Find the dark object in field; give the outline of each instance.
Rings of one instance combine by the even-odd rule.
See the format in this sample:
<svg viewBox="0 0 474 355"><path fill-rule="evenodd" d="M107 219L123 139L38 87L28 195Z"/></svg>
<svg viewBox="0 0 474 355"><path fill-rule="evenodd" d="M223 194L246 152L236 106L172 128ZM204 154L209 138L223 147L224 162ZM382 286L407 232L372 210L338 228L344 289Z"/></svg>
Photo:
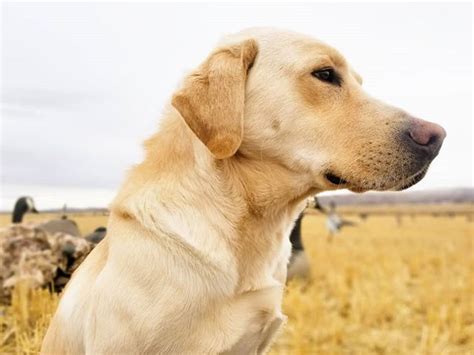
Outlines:
<svg viewBox="0 0 474 355"><path fill-rule="evenodd" d="M290 279L296 277L307 277L310 273L310 268L308 259L304 249L301 237L301 224L304 213L302 213L298 218L290 235L290 241L292 245L292 252L288 266L287 279ZM308 200L308 207L311 207L327 215L326 226L329 234L327 238L328 242L332 242L334 235L340 231L344 226L354 226L357 224L353 221L342 219L336 212L336 206L333 200L331 201L328 208L322 206L319 202L316 196L312 199Z"/></svg>
<svg viewBox="0 0 474 355"><path fill-rule="evenodd" d="M78 237L81 236L76 222L72 220L64 219L58 220L52 220L42 223L38 224L38 228L40 228L51 234L58 233L63 233Z"/></svg>
<svg viewBox="0 0 474 355"><path fill-rule="evenodd" d="M85 237L85 239L92 243L97 244L105 237L107 231L105 227L99 227L95 229L95 231Z"/></svg>
<svg viewBox="0 0 474 355"><path fill-rule="evenodd" d="M355 226L358 224L353 221L341 218L336 212L336 205L334 201L329 201L329 208L322 206L315 195L313 199L309 201L308 206L314 208L318 210L327 216L326 225L328 232L328 241L332 241L334 235L340 231L343 227L348 226Z"/></svg>
<svg viewBox="0 0 474 355"><path fill-rule="evenodd" d="M25 197L20 197L16 202L13 210L12 219L12 223L21 223L23 218L24 214L28 213L26 212L38 213L34 205L33 199L32 198L28 196L23 196Z"/></svg>
<svg viewBox="0 0 474 355"><path fill-rule="evenodd" d="M303 212L296 221L292 231L290 235L290 241L292 245L292 251L288 267L287 275L287 279L289 280L295 277L305 277L309 276L310 270L309 264L304 248L301 238L301 225L304 214Z"/></svg>
<svg viewBox="0 0 474 355"><path fill-rule="evenodd" d="M60 291L72 273L96 245L82 238L59 232L50 233L35 225L24 225L14 224L8 227L0 229L0 303L7 303L12 289L18 282L27 282L32 287L40 287L53 286L56 291Z"/></svg>
<svg viewBox="0 0 474 355"><path fill-rule="evenodd" d="M326 209L327 216L326 225L328 231L328 235L327 239L331 243L334 237L343 227L348 226L355 226L356 224L355 222L341 218L336 212L336 206L334 201L330 201L330 208L328 213Z"/></svg>
<svg viewBox="0 0 474 355"><path fill-rule="evenodd" d="M303 214L301 214L296 221L290 235L290 241L292 245L292 251L299 251L304 250L304 248L301 239L301 224L303 216Z"/></svg>
<svg viewBox="0 0 474 355"><path fill-rule="evenodd" d="M17 199L12 216L13 225L0 229L0 303L8 302L12 288L19 282L26 282L32 287L48 287L60 292L70 278L73 272L101 239L105 238L106 228L102 227L98 228L86 238L82 238L76 222L67 218L66 211L66 205L64 205L62 219L54 219L41 223L31 223L21 224L25 214L29 212L38 213L32 198L27 196Z"/></svg>
<svg viewBox="0 0 474 355"><path fill-rule="evenodd" d="M37 224L36 227L40 228L51 234L58 233L65 233L74 236L81 236L76 222L72 220L67 219L66 210L66 205L64 205L63 210L63 216L59 219L55 219L45 222ZM39 213L35 206L33 198L29 196L25 196L18 199L15 205L12 216L12 223L21 223L25 214L29 212L35 213Z"/></svg>
<svg viewBox="0 0 474 355"><path fill-rule="evenodd" d="M49 286L60 292L73 272L93 248L96 244L81 237L77 224L74 220L66 219L65 207L62 219L54 219L41 223L33 223L21 224L25 214L29 212L38 213L32 198L27 196L17 199L12 216L13 225L0 230L0 303L8 302L11 289L19 282L26 282L32 287L42 287Z"/></svg>

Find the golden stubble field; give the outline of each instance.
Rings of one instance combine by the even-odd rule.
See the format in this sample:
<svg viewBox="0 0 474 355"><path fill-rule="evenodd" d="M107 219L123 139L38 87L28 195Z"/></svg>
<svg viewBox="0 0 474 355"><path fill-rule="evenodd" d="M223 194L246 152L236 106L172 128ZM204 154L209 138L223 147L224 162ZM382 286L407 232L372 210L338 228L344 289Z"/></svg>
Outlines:
<svg viewBox="0 0 474 355"><path fill-rule="evenodd" d="M474 263L473 246L474 222L461 215L439 217L427 216L402 217L401 224L393 215L371 216L364 220L355 215L348 218L358 222L357 226L343 230L332 243L327 243L323 215L307 215L303 223L304 240L311 263L312 275L310 279L293 280L288 284L283 307L289 321L271 350L271 354L474 354ZM12 305L2 310L0 330L0 353L32 354L37 352L50 316L57 302L57 297L43 290L31 291L21 287L16 290ZM97 226L107 224L104 216L71 215L78 223L83 234L88 233ZM38 221L40 215L31 217ZM5 220L0 220L0 225L4 225Z"/></svg>

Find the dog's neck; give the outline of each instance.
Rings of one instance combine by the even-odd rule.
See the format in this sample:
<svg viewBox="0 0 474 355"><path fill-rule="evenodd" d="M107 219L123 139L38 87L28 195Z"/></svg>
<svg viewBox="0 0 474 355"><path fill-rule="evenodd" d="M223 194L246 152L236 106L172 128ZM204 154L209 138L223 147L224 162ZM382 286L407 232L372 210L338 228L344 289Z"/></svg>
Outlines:
<svg viewBox="0 0 474 355"><path fill-rule="evenodd" d="M204 250L204 255L215 255L214 262L228 268L234 259L237 277L243 288L253 287L252 283L244 285L242 280L264 268L277 257L295 219L303 207L305 198L309 192L308 188L294 177L290 171L274 162L251 159L240 153L228 159L215 160L208 150L193 134L177 114L170 113L162 123L161 129L145 143L146 155L144 162L133 169L112 206L113 213L137 219L146 229L170 232L181 237L198 250Z"/></svg>

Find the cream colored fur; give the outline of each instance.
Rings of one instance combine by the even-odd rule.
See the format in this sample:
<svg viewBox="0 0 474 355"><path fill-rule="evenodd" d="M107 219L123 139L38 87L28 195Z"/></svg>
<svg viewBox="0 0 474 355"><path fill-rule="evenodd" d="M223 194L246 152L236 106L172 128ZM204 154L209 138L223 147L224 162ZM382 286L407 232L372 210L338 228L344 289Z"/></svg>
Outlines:
<svg viewBox="0 0 474 355"><path fill-rule="evenodd" d="M75 273L68 285L43 343L41 354L253 354L265 352L286 317L280 312L290 248L288 235L308 196L337 187L325 179L324 174L329 168L352 182L349 187L357 191L394 188L416 172L395 173L400 161L409 157L385 158L371 165L356 162L361 156L374 157L399 149L393 133L406 121L406 115L367 96L360 88L361 79L353 72L339 53L325 44L302 35L269 29L252 29L227 37L200 67L186 78L162 116L160 130L145 143L146 156L143 162L132 169L112 205L107 235ZM319 82L310 72L322 66L334 66L341 74L345 84L338 88Z"/></svg>

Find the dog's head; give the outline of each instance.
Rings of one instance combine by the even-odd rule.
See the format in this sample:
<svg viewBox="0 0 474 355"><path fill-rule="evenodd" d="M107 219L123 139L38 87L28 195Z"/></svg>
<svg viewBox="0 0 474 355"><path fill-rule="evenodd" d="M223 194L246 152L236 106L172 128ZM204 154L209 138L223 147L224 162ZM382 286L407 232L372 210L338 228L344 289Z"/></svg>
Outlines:
<svg viewBox="0 0 474 355"><path fill-rule="evenodd" d="M191 129L217 159L230 159L237 153L252 158L276 162L301 176L312 180L316 190L348 188L354 191L404 189L418 182L425 174L430 163L438 153L446 134L440 126L413 117L401 110L383 103L367 95L361 88L362 80L336 50L323 43L302 35L268 29L248 30L226 38L197 70L187 77L182 88L174 96L172 102Z"/></svg>

